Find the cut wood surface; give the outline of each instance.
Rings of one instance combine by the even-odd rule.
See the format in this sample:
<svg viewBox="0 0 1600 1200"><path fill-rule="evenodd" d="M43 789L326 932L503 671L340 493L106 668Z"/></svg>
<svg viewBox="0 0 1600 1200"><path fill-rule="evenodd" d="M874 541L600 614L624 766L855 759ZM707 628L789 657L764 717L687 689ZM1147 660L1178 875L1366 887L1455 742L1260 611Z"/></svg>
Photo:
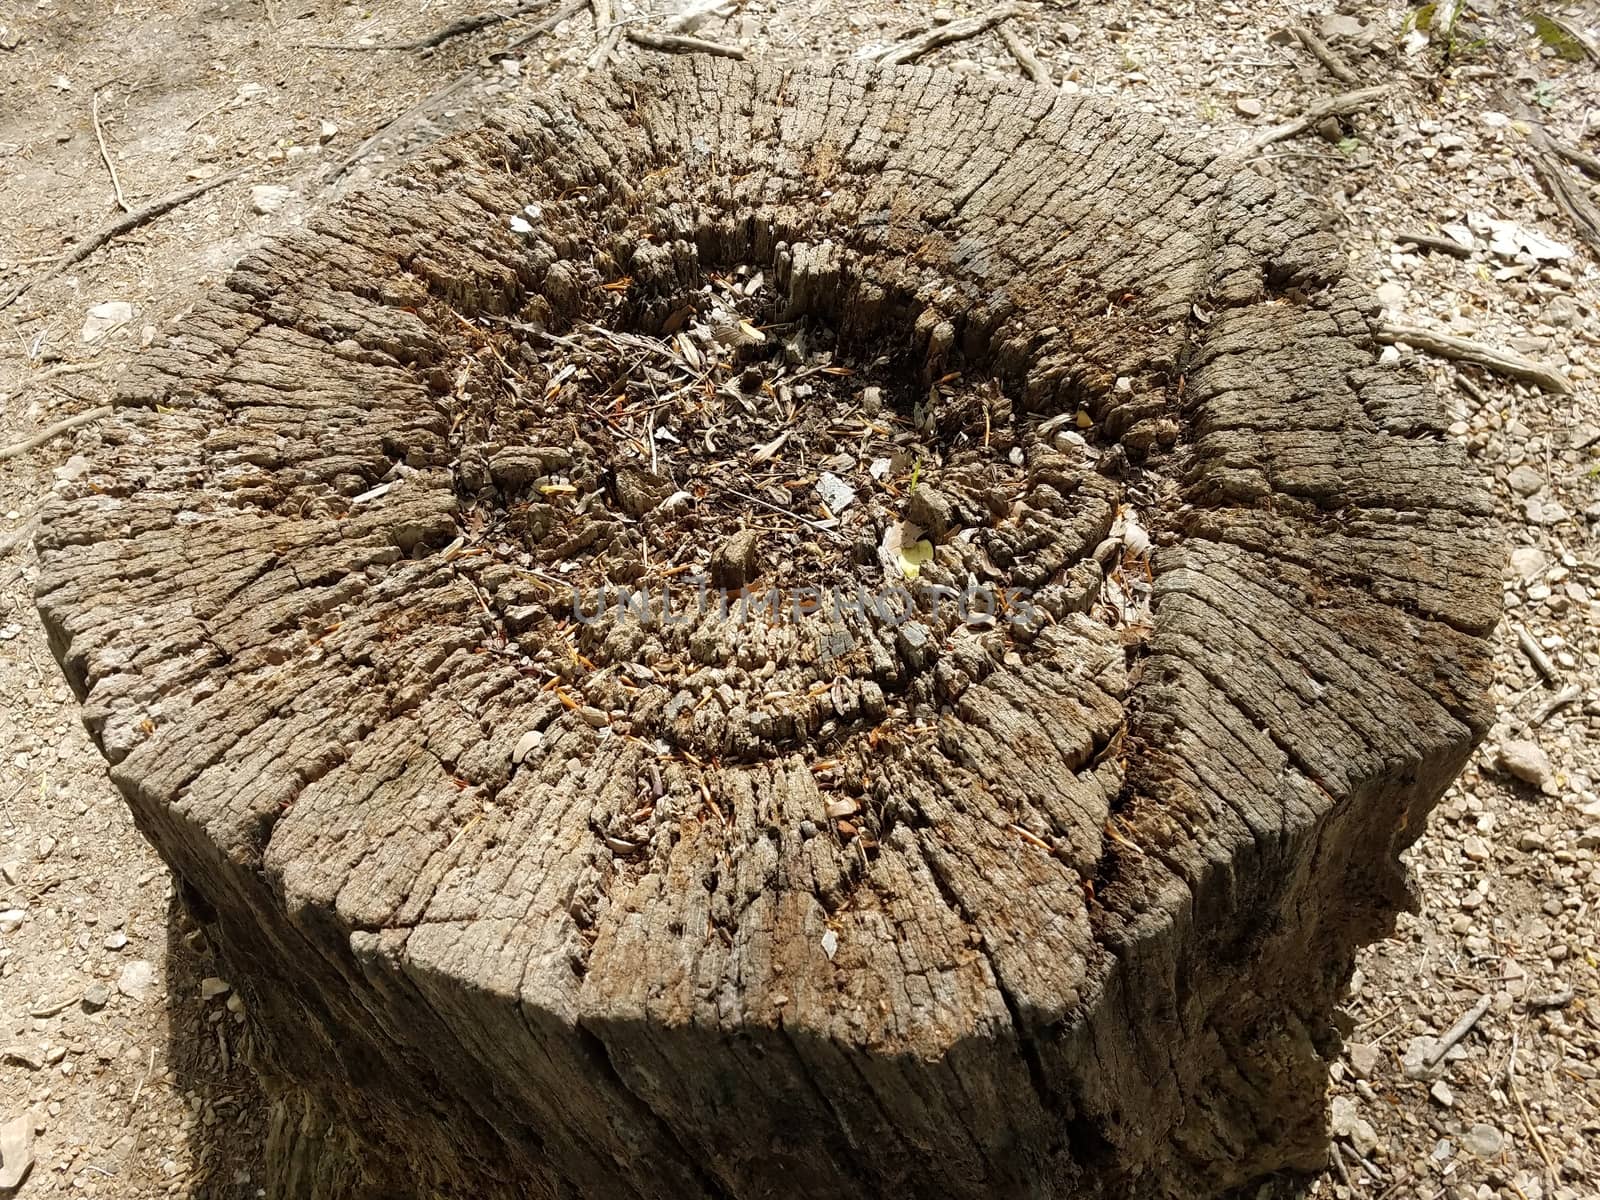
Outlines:
<svg viewBox="0 0 1600 1200"><path fill-rule="evenodd" d="M275 1110L267 1193L292 1200L392 1197L1211 1197L1326 1160L1323 1101L1335 1003L1359 945L1383 934L1408 896L1398 856L1487 727L1488 634L1501 590L1486 496L1471 487L1419 371L1378 363L1375 306L1349 279L1317 213L1263 178L1108 101L862 62L818 72L695 57L629 62L451 140L244 261L168 341L138 357L81 477L61 483L37 531L40 613L113 777L227 964ZM574 619L567 583L677 579L881 580L904 567L955 593L977 579L1032 603L980 619L949 606L902 621L872 609L735 625L711 611L683 623ZM917 558L878 555L901 519L925 535ZM770 295L762 320L721 320L709 307ZM867 482L855 446L901 449Z"/></svg>

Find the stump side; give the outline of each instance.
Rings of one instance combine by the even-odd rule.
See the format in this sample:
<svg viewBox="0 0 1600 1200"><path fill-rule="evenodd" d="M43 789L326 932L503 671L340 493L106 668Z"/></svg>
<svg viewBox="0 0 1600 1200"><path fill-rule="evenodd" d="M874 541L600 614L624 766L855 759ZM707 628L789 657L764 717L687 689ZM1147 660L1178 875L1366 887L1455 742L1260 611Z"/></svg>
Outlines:
<svg viewBox="0 0 1600 1200"><path fill-rule="evenodd" d="M1497 618L1498 574L1485 516L1419 376L1374 360L1371 305L1347 279L1317 216L1258 177L1115 106L919 70L675 61L580 85L437 150L240 266L167 345L140 359L89 474L57 500L40 529L40 612L114 778L248 998L254 1059L274 1097L274 1193L303 1200L419 1196L1212 1196L1322 1162L1324 1071L1338 1044L1330 1017L1359 945L1383 935L1408 895L1399 855L1486 728L1487 633ZM670 714L673 687L634 677L625 718L566 664L526 671L571 636L517 570L461 551L476 497L519 511L536 502L474 422L505 321L561 328L624 311L635 328L659 330L712 272L741 264L772 272L791 319L825 320L845 346L903 345L917 388L955 368L997 381L1027 467L1007 486L1033 539L998 571L1037 570L1051 588L1047 623L1002 645L951 626L926 658L881 623L844 624L884 707L843 692L766 724ZM1119 509L1138 503L1152 539L1149 622L1109 626L1100 608L1129 542L1099 558ZM800 699L830 675L804 637L766 648ZM1082 410L1102 457L1058 455L1036 426ZM581 650L625 663L645 651L633 632L606 625ZM950 473L950 504L981 512L987 459ZM703 625L680 653L734 663L742 645ZM848 835L828 812L842 793L860 808ZM929 571L966 572L955 543ZM624 829L645 788L653 815ZM512 224L534 203L536 234Z"/></svg>

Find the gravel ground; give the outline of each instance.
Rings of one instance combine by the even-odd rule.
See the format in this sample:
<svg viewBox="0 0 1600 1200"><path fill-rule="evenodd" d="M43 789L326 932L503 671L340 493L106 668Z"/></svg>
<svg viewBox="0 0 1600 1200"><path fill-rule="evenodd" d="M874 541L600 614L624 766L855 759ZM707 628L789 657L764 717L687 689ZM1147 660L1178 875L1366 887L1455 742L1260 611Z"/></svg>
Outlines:
<svg viewBox="0 0 1600 1200"><path fill-rule="evenodd" d="M1600 83L1592 56L1600 15L1590 8L1474 0L1446 34L1403 5L1347 2L1313 10L1276 3L1113 3L1091 6L1025 3L1007 27L1064 89L1119 96L1200 140L1237 145L1328 95L1378 83L1395 90L1351 115L1266 146L1253 163L1330 202L1354 269L1374 286L1394 322L1450 332L1560 368L1574 390L1555 396L1460 362L1429 360L1443 402L1494 498L1507 553L1493 733L1411 852L1420 908L1363 956L1348 1007L1348 1043L1330 1089L1337 1158L1309 1195L1576 1199L1600 1195L1600 920L1600 631L1595 533L1600 521L1600 261L1568 214L1550 201L1530 161L1531 122L1559 140L1600 154ZM87 0L0 6L0 199L0 298L117 215L110 164L130 207L239 169L239 177L123 236L0 310L0 445L106 402L120 366L166 329L246 249L337 194L327 177L385 122L455 80L461 82L355 161L340 187L486 110L585 67L596 47L596 23L585 10L510 55L498 52L555 7L417 53L379 49L479 9L471 0L341 6L328 0L153 0L110 8ZM78 468L72 432L0 462L0 1133L0 1195L19 1154L34 1159L18 1196L260 1196L261 1100L241 1055L242 1017L200 938L186 927L167 875L105 779L32 612L31 518L55 481ZM696 35L800 60L851 56L982 7L753 1L702 23ZM924 58L958 71L1017 76L1020 62L998 29ZM1288 29L1299 24L1318 35L1353 78L1340 81ZM659 29L663 12L616 0L616 19ZM1456 243L1454 253L1396 241L1411 231ZM1574 38L1530 19L1536 12L1566 23ZM1561 168L1580 194L1596 194L1575 170Z"/></svg>

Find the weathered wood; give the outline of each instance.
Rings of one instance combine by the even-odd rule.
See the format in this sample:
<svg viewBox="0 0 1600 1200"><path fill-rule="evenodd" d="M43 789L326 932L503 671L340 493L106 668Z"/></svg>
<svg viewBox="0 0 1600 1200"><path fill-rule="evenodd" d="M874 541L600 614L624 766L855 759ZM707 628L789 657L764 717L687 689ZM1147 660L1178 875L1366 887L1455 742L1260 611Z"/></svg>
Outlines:
<svg viewBox="0 0 1600 1200"><path fill-rule="evenodd" d="M1321 1167L1332 1010L1359 944L1384 934L1408 892L1397 856L1486 727L1487 652L1499 588L1485 494L1471 487L1417 371L1377 363L1374 306L1349 280L1315 213L1262 178L1108 102L920 70L664 59L622 66L455 139L241 264L173 339L139 358L85 476L62 485L38 531L40 614L112 774L247 998L255 1061L275 1102L269 1192L284 1197L1219 1196L1277 1170ZM902 626L871 612L737 626L703 613L683 626L572 619L561 580L668 570L663 547L712 572L795 581L883 569L782 514L805 502L744 507L718 489L747 462L809 478L860 439L904 437L919 465L858 499L839 529L877 531L903 504L935 543L920 581L1033 589L1034 613L988 622L927 613ZM718 325L746 357L801 329L836 339L844 375L814 372L794 408L831 405L874 371L900 375L917 409L824 414L848 436L827 448L742 415L774 400L673 345L671 328L745 265L778 292L764 336ZM581 353L589 323L612 329L619 361L693 356L704 385L648 409L676 423L677 445L625 422L623 380ZM952 375L995 385L969 407ZM735 510L751 514L734 539L712 541Z"/></svg>

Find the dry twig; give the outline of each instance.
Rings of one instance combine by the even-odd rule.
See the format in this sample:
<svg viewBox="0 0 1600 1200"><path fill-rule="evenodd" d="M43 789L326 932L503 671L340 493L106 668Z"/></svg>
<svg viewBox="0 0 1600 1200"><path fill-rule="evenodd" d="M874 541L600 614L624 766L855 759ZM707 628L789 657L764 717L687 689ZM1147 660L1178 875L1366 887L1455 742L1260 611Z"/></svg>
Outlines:
<svg viewBox="0 0 1600 1200"><path fill-rule="evenodd" d="M692 34L714 16L725 15L724 10L729 13L743 7L745 0L695 0L678 14L666 20L662 27L664 32L678 34Z"/></svg>
<svg viewBox="0 0 1600 1200"><path fill-rule="evenodd" d="M100 406L62 420L25 439L0 448L0 461L5 461L36 448L62 434L84 425L108 417L113 411L112 406Z"/></svg>
<svg viewBox="0 0 1600 1200"><path fill-rule="evenodd" d="M609 60L610 56L621 36L622 28L615 23L611 0L591 0L590 6L593 12L597 43L586 64L588 70L593 70Z"/></svg>
<svg viewBox="0 0 1600 1200"><path fill-rule="evenodd" d="M56 377L101 370L104 364L97 362L66 363L24 376L11 396L19 396L31 388L42 384Z"/></svg>
<svg viewBox="0 0 1600 1200"><path fill-rule="evenodd" d="M888 65L910 62L942 46L974 37L1018 14L1020 10L1015 4L1005 4L981 15L948 22L913 37L894 44L874 56L878 62Z"/></svg>
<svg viewBox="0 0 1600 1200"><path fill-rule="evenodd" d="M307 41L299 44L303 47L357 52L380 51L398 51L427 52L456 37L469 34L528 15L551 4L554 0L523 0L507 10L475 14L452 21L421 37L406 42L386 42L366 44L325 41Z"/></svg>
<svg viewBox="0 0 1600 1200"><path fill-rule="evenodd" d="M1443 253L1450 256L1463 259L1470 258L1473 250L1450 238L1419 231L1406 230L1395 234L1393 240L1395 245L1403 247L1409 244L1421 248Z"/></svg>
<svg viewBox="0 0 1600 1200"><path fill-rule="evenodd" d="M479 70L475 65L461 72L443 87L421 98L402 113L380 126L334 167L323 184L324 188L332 187L383 140L407 129L417 118L471 82ZM574 0L560 10L523 33L505 46L500 53L510 53L589 8L591 0Z"/></svg>
<svg viewBox="0 0 1600 1200"><path fill-rule="evenodd" d="M626 35L629 40L642 47L666 53L700 53L742 60L746 57L740 48L689 36L659 33L631 28Z"/></svg>
<svg viewBox="0 0 1600 1200"><path fill-rule="evenodd" d="M1454 360L1468 362L1499 374L1533 384L1553 394L1568 394L1571 390L1571 383L1559 370L1510 351L1502 350L1463 338L1414 326L1386 323L1377 332L1377 341L1386 344L1404 343L1417 350Z"/></svg>
<svg viewBox="0 0 1600 1200"><path fill-rule="evenodd" d="M168 194L111 222L59 258L42 274L32 280L22 283L0 300L0 309L6 308L33 287L54 277L66 269L85 259L115 238L240 177L245 171L241 168Z"/></svg>
<svg viewBox="0 0 1600 1200"><path fill-rule="evenodd" d="M1455 1046L1471 1031L1492 1005L1492 995L1486 992L1438 1041L1429 1053L1424 1056L1423 1065L1430 1069L1436 1067Z"/></svg>
<svg viewBox="0 0 1600 1200"><path fill-rule="evenodd" d="M1574 146L1551 139L1550 148L1561 158L1577 167L1592 178L1600 180L1600 158L1590 154Z"/></svg>
<svg viewBox="0 0 1600 1200"><path fill-rule="evenodd" d="M1301 116L1265 129L1234 152L1236 157L1248 158L1271 144L1296 136L1317 125L1327 117L1349 115L1378 101L1394 89L1394 85L1379 85L1329 97L1312 104Z"/></svg>
<svg viewBox="0 0 1600 1200"><path fill-rule="evenodd" d="M1552 661L1525 627L1516 625L1515 632L1520 649L1541 676L1551 683L1560 683L1560 673Z"/></svg>
<svg viewBox="0 0 1600 1200"><path fill-rule="evenodd" d="M92 95L91 114L93 127L100 155L108 171L113 185L115 201L118 207L124 212L130 211L114 164L109 154L98 112L98 90Z"/></svg>
<svg viewBox="0 0 1600 1200"><path fill-rule="evenodd" d="M1323 66L1332 75L1341 82L1354 85L1361 83L1361 78L1342 58L1308 28L1304 27L1294 27L1291 31L1301 43Z"/></svg>
<svg viewBox="0 0 1600 1200"><path fill-rule="evenodd" d="M1600 211L1568 173L1560 159L1565 158L1540 127L1535 125L1530 136L1530 151L1535 170L1549 195L1563 211L1582 239L1600 254Z"/></svg>
<svg viewBox="0 0 1600 1200"><path fill-rule="evenodd" d="M1024 72L1035 82L1051 86L1053 82L1048 69L1033 51L1008 24L1000 24L999 33L1007 48Z"/></svg>

